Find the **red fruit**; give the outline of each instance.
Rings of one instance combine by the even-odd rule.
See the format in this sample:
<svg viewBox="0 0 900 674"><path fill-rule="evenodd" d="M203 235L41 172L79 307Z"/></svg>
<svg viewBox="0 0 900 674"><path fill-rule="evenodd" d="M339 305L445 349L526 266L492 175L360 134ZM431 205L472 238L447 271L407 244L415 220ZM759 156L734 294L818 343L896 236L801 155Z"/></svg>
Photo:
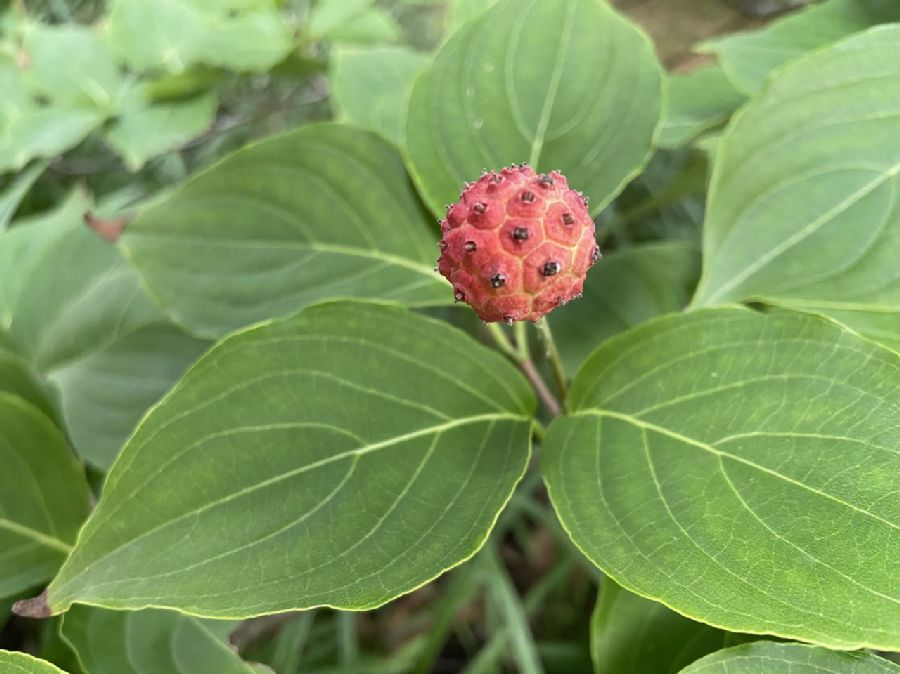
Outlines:
<svg viewBox="0 0 900 674"><path fill-rule="evenodd" d="M525 320L536 321L556 307L580 296L587 271L600 257L594 234L594 224L582 195L569 188L566 178L556 171L538 176L530 166L520 164L485 174L477 182L467 185L458 202L449 208L447 217L441 224L443 236L437 269L452 283L456 299L470 304L482 320L489 322Z"/></svg>

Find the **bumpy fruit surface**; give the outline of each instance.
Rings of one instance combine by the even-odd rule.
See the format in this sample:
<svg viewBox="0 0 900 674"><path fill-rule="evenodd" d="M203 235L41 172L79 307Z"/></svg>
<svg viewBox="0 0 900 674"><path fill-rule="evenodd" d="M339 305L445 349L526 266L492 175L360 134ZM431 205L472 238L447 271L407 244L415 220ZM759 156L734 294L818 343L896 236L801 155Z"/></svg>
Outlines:
<svg viewBox="0 0 900 674"><path fill-rule="evenodd" d="M520 164L484 174L477 182L468 184L441 224L443 234L438 269L451 283L457 300L468 302L483 321L536 321L556 307L580 296L587 271L601 257L594 235L594 223L588 212L586 198L569 188L566 178L557 171L539 175L529 166Z"/></svg>

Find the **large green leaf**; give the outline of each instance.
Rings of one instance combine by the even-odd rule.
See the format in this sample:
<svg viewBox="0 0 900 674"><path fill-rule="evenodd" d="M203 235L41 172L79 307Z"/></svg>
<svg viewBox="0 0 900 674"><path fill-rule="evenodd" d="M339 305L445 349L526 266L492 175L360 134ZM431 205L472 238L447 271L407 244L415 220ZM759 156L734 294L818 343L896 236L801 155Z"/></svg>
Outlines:
<svg viewBox="0 0 900 674"><path fill-rule="evenodd" d="M595 674L674 674L693 661L728 644L733 635L711 626L688 619L658 603L627 591L608 578L604 578L591 623L591 651Z"/></svg>
<svg viewBox="0 0 900 674"><path fill-rule="evenodd" d="M668 95L668 103L663 123L657 143L661 147L671 149L684 145L706 130L726 122L734 111L746 100L745 96L736 89L720 67L710 66L685 74L668 75L666 79Z"/></svg>
<svg viewBox="0 0 900 674"><path fill-rule="evenodd" d="M436 212L456 200L463 182L477 177L485 167L493 169L515 162L529 162L538 170L561 169L572 184L592 199L593 212L598 212L646 162L660 115L661 73L649 41L604 3L597 0L561 0L555 3L538 0L505 0L456 32L438 52L432 65L419 77L413 89L406 128L406 144L413 173L429 206Z"/></svg>
<svg viewBox="0 0 900 674"><path fill-rule="evenodd" d="M381 46L372 48L338 48L332 54L332 66L331 79L333 103L341 121L372 129L397 144L401 143L406 116L409 96L413 81L428 61L426 56L404 47Z"/></svg>
<svg viewBox="0 0 900 674"><path fill-rule="evenodd" d="M897 674L900 670L897 665L869 653L861 652L851 653L830 651L820 647L789 643L757 642L724 650L701 659L682 671L683 674Z"/></svg>
<svg viewBox="0 0 900 674"><path fill-rule="evenodd" d="M838 312L853 326L869 312L900 312L900 265L896 262L900 243L900 204L894 197L900 181L900 26L876 28L785 67L734 122L719 144L710 188L704 246L704 270L694 303L702 306L747 299Z"/></svg>
<svg viewBox="0 0 900 674"><path fill-rule="evenodd" d="M688 302L700 272L700 255L698 250L690 244L674 242L641 245L618 252L604 258L589 274L584 286L584 297L554 311L549 317L566 370L574 374L585 358L604 340L620 332L661 314L681 310Z"/></svg>
<svg viewBox="0 0 900 674"><path fill-rule="evenodd" d="M739 89L751 95L760 89L768 75L779 66L801 56L805 53L826 46L852 34L880 23L900 22L900 5L894 0L829 0L775 22L758 32L740 33L712 40L701 45L701 50L715 53L721 66Z"/></svg>
<svg viewBox="0 0 900 674"><path fill-rule="evenodd" d="M765 315L744 309L720 308L661 318L611 339L591 355L573 383L570 396L571 416L554 421L545 440L543 465L553 504L567 530L587 556L625 588L659 601L692 618L734 631L779 634L840 648L867 647L900 648L900 507L895 480L900 471L900 356L819 317L783 311Z"/></svg>
<svg viewBox="0 0 900 674"><path fill-rule="evenodd" d="M93 464L106 469L146 409L161 397L208 344L180 333L146 298L132 269L114 248L89 231L82 222L82 214L90 205L84 196L76 193L48 215L18 224L0 237L0 320L8 328L29 362L60 388L62 412L77 450Z"/></svg>
<svg viewBox="0 0 900 674"><path fill-rule="evenodd" d="M0 390L0 479L0 596L12 595L49 579L62 563L88 510L89 491L83 472L60 430L44 413L22 398Z"/></svg>
<svg viewBox="0 0 900 674"><path fill-rule="evenodd" d="M63 617L61 630L62 636L76 652L86 674L252 674L257 671L244 661L209 628L209 621L201 621L175 612L149 609L137 612L110 611L91 607L75 606Z"/></svg>
<svg viewBox="0 0 900 674"><path fill-rule="evenodd" d="M375 297L416 305L452 303L452 291L432 269L438 253L436 241L395 148L371 133L338 124L313 125L266 140L236 153L195 178L169 198L144 210L126 231L122 241L126 251L151 290L180 321L201 335L216 335L259 320L288 314L322 298L345 296Z"/></svg>
<svg viewBox="0 0 900 674"><path fill-rule="evenodd" d="M44 661L22 652L16 652L0 650L0 671L3 674L67 674L49 662Z"/></svg>
<svg viewBox="0 0 900 674"><path fill-rule="evenodd" d="M262 324L224 340L202 359L144 421L111 470L100 502L67 562L49 589L49 606L63 612L75 601L113 608L169 607L211 617L238 617L322 605L359 609L374 607L416 587L469 557L481 546L527 464L533 399L525 380L499 356L449 326L390 306L349 302L314 306L291 318Z"/></svg>

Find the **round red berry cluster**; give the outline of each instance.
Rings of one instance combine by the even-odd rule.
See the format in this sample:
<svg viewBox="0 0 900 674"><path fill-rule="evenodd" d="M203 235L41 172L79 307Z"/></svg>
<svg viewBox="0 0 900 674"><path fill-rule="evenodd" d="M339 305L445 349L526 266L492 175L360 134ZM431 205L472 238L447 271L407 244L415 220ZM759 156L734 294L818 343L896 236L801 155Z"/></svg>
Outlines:
<svg viewBox="0 0 900 674"><path fill-rule="evenodd" d="M539 175L528 165L520 164L505 168L499 172L486 172L477 182L468 184L441 224L443 234L438 269L453 285L456 300L468 302L483 321L536 321L556 307L580 296L587 271L601 256L594 235L594 224L587 207L587 199L580 193L569 188L566 178L557 171Z"/></svg>

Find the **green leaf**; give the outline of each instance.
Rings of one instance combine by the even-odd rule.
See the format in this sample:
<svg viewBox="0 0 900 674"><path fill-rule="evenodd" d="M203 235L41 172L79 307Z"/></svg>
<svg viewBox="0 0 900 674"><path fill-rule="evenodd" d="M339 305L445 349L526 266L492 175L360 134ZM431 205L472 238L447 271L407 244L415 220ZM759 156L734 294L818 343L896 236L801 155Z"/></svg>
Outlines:
<svg viewBox="0 0 900 674"><path fill-rule="evenodd" d="M79 526L87 515L89 491L82 469L72 453L62 433L45 414L21 397L0 390L0 465L5 466L0 475L0 596L11 595L48 580L58 569L74 541Z"/></svg>
<svg viewBox="0 0 900 674"><path fill-rule="evenodd" d="M57 612L77 601L112 608L165 607L211 617L240 617L324 605L347 609L370 609L415 588L471 556L480 547L527 465L533 398L526 382L507 361L453 328L391 306L350 302L318 305L288 319L265 323L227 338L206 355L143 422L110 471L102 497L68 561L49 589L49 604Z"/></svg>
<svg viewBox="0 0 900 674"><path fill-rule="evenodd" d="M180 0L159 0L149 3L144 0L113 0L108 14L107 37L110 47L120 60L131 68L138 71L163 69L173 72L183 72L194 60L194 45L200 42L205 32L204 15Z"/></svg>
<svg viewBox="0 0 900 674"><path fill-rule="evenodd" d="M117 98L123 85L123 77L115 63L112 54L91 29L75 25L51 26L33 23L25 26L23 46L29 57L28 67L24 70L26 82L31 90L57 105L94 107L111 115L117 109Z"/></svg>
<svg viewBox="0 0 900 674"><path fill-rule="evenodd" d="M373 45L396 42L401 36L402 30L399 24L387 10L379 7L374 7L340 24L329 31L328 38L331 42L346 44Z"/></svg>
<svg viewBox="0 0 900 674"><path fill-rule="evenodd" d="M51 107L32 105L8 116L6 120L0 119L0 173L8 171L17 171L25 167L33 158L52 158L75 146L105 120L105 114L95 109L67 107Z"/></svg>
<svg viewBox="0 0 900 674"><path fill-rule="evenodd" d="M118 155L122 157L129 170L137 171L151 158L177 148L207 130L214 121L218 103L215 94L211 93L201 95L182 101L152 104L145 99L143 91L137 91L128 101L119 116L106 134L106 140Z"/></svg>
<svg viewBox="0 0 900 674"><path fill-rule="evenodd" d="M195 45L197 61L238 71L265 72L285 58L294 46L290 28L277 11L258 11L223 17L212 17L209 21L202 39Z"/></svg>
<svg viewBox="0 0 900 674"><path fill-rule="evenodd" d="M819 647L790 643L756 642L724 650L705 657L683 670L683 674L888 674L900 672L900 667L872 654L863 652L850 653L830 651Z"/></svg>
<svg viewBox="0 0 900 674"><path fill-rule="evenodd" d="M574 186L592 199L593 213L599 212L646 163L660 115L661 72L648 39L606 5L596 0L564 0L549 3L538 0L504 0L474 21L465 25L440 48L432 65L419 77L413 89L406 127L406 144L413 173L429 206L437 213L457 199L462 182L476 178L484 168L495 169L514 162L528 162L540 171L560 169Z"/></svg>
<svg viewBox="0 0 900 674"><path fill-rule="evenodd" d="M825 310L830 317L852 328L871 340L878 342L900 353L900 312L878 307L867 308L862 306L854 308L842 308L824 307ZM806 308L815 313L817 307L810 305Z"/></svg>
<svg viewBox="0 0 900 674"><path fill-rule="evenodd" d="M146 297L133 270L114 248L89 231L82 221L82 215L89 207L88 199L76 192L53 213L16 225L0 238L0 316L29 362L60 389L62 414L77 450L96 467L107 468L141 416L165 392L208 344L180 333Z"/></svg>
<svg viewBox="0 0 900 674"><path fill-rule="evenodd" d="M900 21L900 5L894 0L829 0L774 22L761 31L731 35L706 42L700 46L700 50L715 53L723 69L738 89L749 95L756 93L762 86L768 75L778 67L809 52L831 44L854 33L878 24Z"/></svg>
<svg viewBox="0 0 900 674"><path fill-rule="evenodd" d="M322 298L350 296L383 298L415 306L452 303L452 293L445 281L432 270L438 253L436 241L397 152L387 142L370 133L336 124L312 125L262 142L237 152L195 178L175 194L141 213L126 230L122 245L153 293L181 322L200 335L217 335L262 319L288 314Z"/></svg>
<svg viewBox="0 0 900 674"><path fill-rule="evenodd" d="M27 363L19 354L19 348L13 345L11 340L4 331L0 331L0 391L17 396L35 407L49 418L56 419L57 413L53 400L37 376L29 367Z"/></svg>
<svg viewBox="0 0 900 674"><path fill-rule="evenodd" d="M619 674L674 674L695 660L726 645L729 634L714 627L688 619L658 603L641 597L622 588L609 578L602 580L599 598L591 622L591 651L595 673L600 674L612 673Z"/></svg>
<svg viewBox="0 0 900 674"><path fill-rule="evenodd" d="M667 76L668 104L657 146L671 150L683 146L705 131L726 122L734 111L746 100L745 96L736 90L721 68L717 66L710 66L685 74L673 74Z"/></svg>
<svg viewBox="0 0 900 674"><path fill-rule="evenodd" d="M332 53L331 92L335 109L341 121L379 132L386 138L400 146L407 112L408 101L413 81L428 61L426 56L404 47L383 46L370 48L338 48Z"/></svg>
<svg viewBox="0 0 900 674"><path fill-rule="evenodd" d="M0 650L0 670L4 674L67 674L50 663L39 659L25 653Z"/></svg>
<svg viewBox="0 0 900 674"><path fill-rule="evenodd" d="M93 465L105 469L111 465L123 443L148 408L161 398L208 346L208 342L189 337L167 322L157 319L130 332L116 336L109 343L94 351L87 350L77 358L52 370L48 377L62 391L62 411L74 444L81 454Z"/></svg>
<svg viewBox="0 0 900 674"><path fill-rule="evenodd" d="M0 193L0 234L6 229L25 196L46 168L48 162L37 162L21 173Z"/></svg>
<svg viewBox="0 0 900 674"><path fill-rule="evenodd" d="M587 277L582 298L552 312L548 318L557 340L560 353L566 370L574 374L587 356L604 340L622 331L662 314L680 310L688 303L700 272L700 256L697 248L685 243L667 242L642 245L622 250L602 259Z"/></svg>
<svg viewBox="0 0 900 674"><path fill-rule="evenodd" d="M278 11L262 9L231 12L235 3L186 2L182 0L155 0L151 3L141 0L114 0L108 19L108 39L110 46L121 61L136 70L165 70L176 73L184 72L192 65L200 63L242 71L264 71L281 61L293 47L290 29Z"/></svg>
<svg viewBox="0 0 900 674"><path fill-rule="evenodd" d="M209 621L201 621L175 612L150 609L138 612L109 611L85 606L75 606L64 615L61 631L63 637L77 653L86 674L251 674L256 671L210 630Z"/></svg>
<svg viewBox="0 0 900 674"><path fill-rule="evenodd" d="M374 5L375 0L318 0L312 10L307 28L309 33L320 38L328 35L330 31L356 16L361 14Z"/></svg>
<svg viewBox="0 0 900 674"><path fill-rule="evenodd" d="M452 34L465 24L497 4L498 0L450 0L446 10L446 33Z"/></svg>
<svg viewBox="0 0 900 674"><path fill-rule="evenodd" d="M721 308L663 317L611 339L593 353L574 380L569 399L572 414L551 424L543 450L545 477L556 512L574 541L594 563L627 589L659 601L692 618L733 631L775 634L844 649L857 647L900 648L900 579L895 571L900 552L900 512L895 494L900 441L900 356L818 317L784 311L766 315L743 309Z"/></svg>
<svg viewBox="0 0 900 674"><path fill-rule="evenodd" d="M900 246L900 204L893 198L900 181L900 26L876 28L784 67L761 94L745 108L719 143L710 189L705 227L704 268L694 304L702 305L748 300L834 312L900 311L900 272L896 252Z"/></svg>

